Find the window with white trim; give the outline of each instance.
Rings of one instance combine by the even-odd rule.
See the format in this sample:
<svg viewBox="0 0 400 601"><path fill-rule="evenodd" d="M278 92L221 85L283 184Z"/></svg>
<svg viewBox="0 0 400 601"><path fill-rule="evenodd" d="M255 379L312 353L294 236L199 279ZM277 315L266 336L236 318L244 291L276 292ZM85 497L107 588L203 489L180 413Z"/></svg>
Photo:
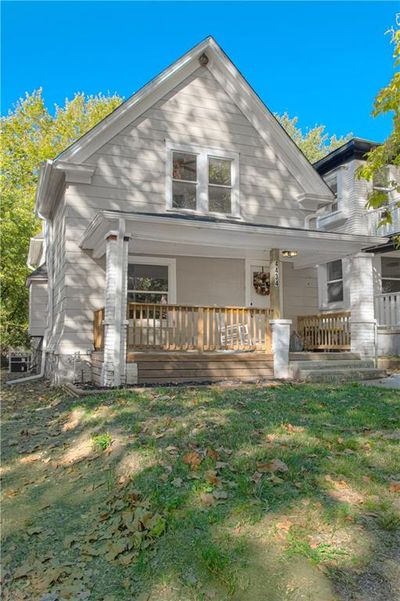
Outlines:
<svg viewBox="0 0 400 601"><path fill-rule="evenodd" d="M393 257L381 257L381 283L382 293L389 293L400 292L400 259Z"/></svg>
<svg viewBox="0 0 400 601"><path fill-rule="evenodd" d="M342 260L337 260L327 263L327 299L328 303L340 302L343 301L343 277Z"/></svg>
<svg viewBox="0 0 400 601"><path fill-rule="evenodd" d="M374 175L372 182L373 191L378 192L382 201L382 205L380 206L385 206L389 204L389 194L391 189L390 182L390 177L389 170L388 166L380 168Z"/></svg>
<svg viewBox="0 0 400 601"><path fill-rule="evenodd" d="M168 265L135 264L128 264L128 301L142 303L168 303Z"/></svg>
<svg viewBox="0 0 400 601"><path fill-rule="evenodd" d="M198 147L170 146L168 150L169 154L167 164L167 207L171 209L239 216L238 154L212 149L199 149Z"/></svg>
<svg viewBox="0 0 400 601"><path fill-rule="evenodd" d="M332 202L330 206L329 207L329 211L327 212L333 212L331 213L338 211L339 207L338 198L338 174L336 173L326 178L326 182L328 186L334 195L336 200L336 201Z"/></svg>

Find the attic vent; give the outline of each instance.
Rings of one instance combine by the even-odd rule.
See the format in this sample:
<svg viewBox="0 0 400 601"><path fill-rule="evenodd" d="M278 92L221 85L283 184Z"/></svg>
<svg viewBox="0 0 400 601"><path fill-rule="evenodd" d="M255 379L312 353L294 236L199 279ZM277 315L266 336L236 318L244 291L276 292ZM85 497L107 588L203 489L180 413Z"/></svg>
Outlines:
<svg viewBox="0 0 400 601"><path fill-rule="evenodd" d="M204 53L200 55L199 59L198 59L201 66L206 66L208 64L209 60L206 54Z"/></svg>

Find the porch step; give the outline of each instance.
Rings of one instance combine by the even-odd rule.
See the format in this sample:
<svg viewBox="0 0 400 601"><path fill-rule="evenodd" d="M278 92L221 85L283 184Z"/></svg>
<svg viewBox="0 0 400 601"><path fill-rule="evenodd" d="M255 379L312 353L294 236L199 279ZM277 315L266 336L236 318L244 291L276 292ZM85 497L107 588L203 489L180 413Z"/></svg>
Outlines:
<svg viewBox="0 0 400 601"><path fill-rule="evenodd" d="M289 352L289 359L292 363L292 361L327 361L350 360L360 360L360 354L353 352L343 351L341 352Z"/></svg>
<svg viewBox="0 0 400 601"><path fill-rule="evenodd" d="M329 370L329 371L341 369L346 369L374 368L374 361L371 359L353 359L351 360L340 359L336 360L295 361L289 363L291 377L298 378L303 371L314 370L323 370L321 371Z"/></svg>
<svg viewBox="0 0 400 601"><path fill-rule="evenodd" d="M329 383L354 382L361 380L379 379L386 376L386 371L382 369L372 368L352 368L344 369L331 369L327 370L319 369L314 369L302 370L299 372L298 379L308 382Z"/></svg>

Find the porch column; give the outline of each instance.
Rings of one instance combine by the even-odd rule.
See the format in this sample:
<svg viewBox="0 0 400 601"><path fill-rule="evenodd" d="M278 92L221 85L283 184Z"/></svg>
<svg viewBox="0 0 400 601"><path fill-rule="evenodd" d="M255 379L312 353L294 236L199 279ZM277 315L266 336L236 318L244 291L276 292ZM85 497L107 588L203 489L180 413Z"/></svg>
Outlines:
<svg viewBox="0 0 400 601"><path fill-rule="evenodd" d="M289 376L289 354L290 332L290 327L293 320L283 319L274 319L270 321L272 332L272 347L274 371L274 377L278 379L287 379Z"/></svg>
<svg viewBox="0 0 400 601"><path fill-rule="evenodd" d="M272 311L272 315L274 319L278 319L281 317L280 306L280 297L281 275L281 270L280 253L279 249L272 249L270 252L270 307Z"/></svg>
<svg viewBox="0 0 400 601"><path fill-rule="evenodd" d="M127 283L128 249L129 236L125 236L124 220L120 220L119 231L110 233L106 240L106 278L104 332L104 358L102 372L102 386L116 387L126 382L126 344L127 322Z"/></svg>
<svg viewBox="0 0 400 601"><path fill-rule="evenodd" d="M375 354L375 325L374 302L373 273L373 255L360 253L351 258L350 281L351 335L351 351L360 353L362 357L373 357Z"/></svg>

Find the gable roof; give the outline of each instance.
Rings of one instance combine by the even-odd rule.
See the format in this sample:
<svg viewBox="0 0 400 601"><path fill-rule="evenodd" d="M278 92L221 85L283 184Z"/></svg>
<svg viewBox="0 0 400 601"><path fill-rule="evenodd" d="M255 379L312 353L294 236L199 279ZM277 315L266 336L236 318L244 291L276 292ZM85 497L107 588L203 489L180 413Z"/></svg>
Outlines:
<svg viewBox="0 0 400 601"><path fill-rule="evenodd" d="M54 159L47 162L47 178L55 168L60 172L68 166L84 167L81 164L106 143L181 83L201 66L208 69L256 130L266 145L273 145L278 151L286 166L307 195L315 196L314 204L332 202L333 197L329 188L299 148L228 57L213 38L209 36L193 48L144 86ZM47 182L39 180L36 208L41 214L42 195L46 193Z"/></svg>

